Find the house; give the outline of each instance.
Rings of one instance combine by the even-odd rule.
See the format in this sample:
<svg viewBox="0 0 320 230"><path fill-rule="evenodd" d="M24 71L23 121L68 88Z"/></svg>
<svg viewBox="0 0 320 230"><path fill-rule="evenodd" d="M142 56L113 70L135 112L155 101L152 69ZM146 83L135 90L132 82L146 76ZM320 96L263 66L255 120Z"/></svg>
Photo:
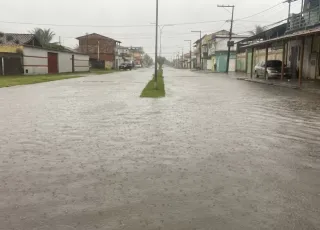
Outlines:
<svg viewBox="0 0 320 230"><path fill-rule="evenodd" d="M83 36L76 38L79 42L79 51L82 53L89 55L90 59L90 63L94 66L97 62L101 62L101 60L104 64L104 67L109 68L116 68L119 66L117 55L118 52L117 49L120 46L121 42L105 36L95 33L91 33L93 34L87 34Z"/></svg>
<svg viewBox="0 0 320 230"><path fill-rule="evenodd" d="M129 50L131 54L132 59L131 59L135 65L142 65L143 55L144 54L143 47L131 47L133 46L129 47Z"/></svg>
<svg viewBox="0 0 320 230"><path fill-rule="evenodd" d="M228 48L229 40L229 36L230 32L225 30L219 31L206 36L204 40L204 57L206 65L205 66L207 70L211 70L215 72L226 72L227 68ZM236 48L234 45L230 47L230 53L229 66L228 70L233 73L236 69ZM248 36L244 36L232 34L232 43L235 43L247 37Z"/></svg>
<svg viewBox="0 0 320 230"><path fill-rule="evenodd" d="M281 59L282 63L281 78L282 80L284 77L284 66L291 68L292 76L291 78L298 81L299 86L301 87L302 81L307 79L320 80L320 23L319 12L320 6L318 0L304 0L299 14L292 14L289 18L285 26L285 31L282 35L278 33L266 39L248 43L248 44L240 46L240 52L246 52L247 54L251 53L253 60L247 63L248 73L249 71L252 78L254 74L254 68L257 52L264 50L264 61L271 60L269 53L270 50L278 48L282 51ZM265 71L264 79L268 80L268 76ZM265 67L267 71L267 66L265 66Z"/></svg>
<svg viewBox="0 0 320 230"><path fill-rule="evenodd" d="M117 62L116 67L118 67L123 63L132 61L132 57L129 47L118 46L117 49L116 62L116 64Z"/></svg>
<svg viewBox="0 0 320 230"><path fill-rule="evenodd" d="M203 69L203 54L204 52L202 46L203 46L202 42L204 38L206 35L202 37L200 38L202 39L198 39L195 43L194 41L194 50L193 52L196 57L195 63L197 64L194 67L194 68ZM200 47L201 45L201 49Z"/></svg>
<svg viewBox="0 0 320 230"><path fill-rule="evenodd" d="M32 34L26 34L0 33L0 74L5 75L22 74L26 75L41 74L55 73L78 72L89 71L89 56L75 52L62 46L53 46L49 48L42 47L37 38Z"/></svg>

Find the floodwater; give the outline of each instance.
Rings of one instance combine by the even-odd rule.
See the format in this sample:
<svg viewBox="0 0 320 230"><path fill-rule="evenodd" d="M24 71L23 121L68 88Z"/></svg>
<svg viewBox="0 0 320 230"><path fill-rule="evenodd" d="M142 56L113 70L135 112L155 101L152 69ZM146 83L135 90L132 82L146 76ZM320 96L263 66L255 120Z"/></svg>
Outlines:
<svg viewBox="0 0 320 230"><path fill-rule="evenodd" d="M167 69L165 73L167 97L162 99L142 99L138 96L152 73L151 69L140 70L32 85L0 89L0 229L7 230L79 230L107 229L114 230L156 230L267 229L290 229L303 230L320 229L320 96L295 90L234 80L224 75L204 74L182 70Z"/></svg>

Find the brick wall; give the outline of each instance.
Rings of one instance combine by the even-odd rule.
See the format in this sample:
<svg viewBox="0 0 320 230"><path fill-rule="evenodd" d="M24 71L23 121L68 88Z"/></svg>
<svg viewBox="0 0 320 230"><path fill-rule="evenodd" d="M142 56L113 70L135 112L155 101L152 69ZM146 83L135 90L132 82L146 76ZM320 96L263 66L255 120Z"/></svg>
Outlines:
<svg viewBox="0 0 320 230"><path fill-rule="evenodd" d="M99 35L93 35L95 34L91 35L90 35L79 38L79 48L80 52L87 54L93 59L98 59L98 44L99 46L100 60L110 61L114 61L115 59L115 55L116 41L104 37Z"/></svg>

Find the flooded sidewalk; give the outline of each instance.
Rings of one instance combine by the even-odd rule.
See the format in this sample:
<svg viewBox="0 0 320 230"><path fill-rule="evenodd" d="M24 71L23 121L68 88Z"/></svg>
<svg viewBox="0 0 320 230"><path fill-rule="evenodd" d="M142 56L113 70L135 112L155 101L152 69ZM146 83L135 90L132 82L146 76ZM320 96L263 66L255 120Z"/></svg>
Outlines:
<svg viewBox="0 0 320 230"><path fill-rule="evenodd" d="M320 94L320 80L316 80L308 79L303 80L301 84L301 88L298 79L282 79L284 80L278 79L264 79L263 77L257 78L254 75L251 79L250 75L243 73L231 73L230 76L239 80L244 80L250 82L265 84L269 85L278 86L289 88L302 90L308 92L318 94Z"/></svg>

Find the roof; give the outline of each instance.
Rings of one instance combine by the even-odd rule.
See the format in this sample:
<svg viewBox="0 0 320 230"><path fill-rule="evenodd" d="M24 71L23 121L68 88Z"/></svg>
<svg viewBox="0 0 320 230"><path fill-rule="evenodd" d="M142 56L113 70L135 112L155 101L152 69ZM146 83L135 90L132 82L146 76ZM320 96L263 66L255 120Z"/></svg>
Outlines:
<svg viewBox="0 0 320 230"><path fill-rule="evenodd" d="M312 29L299 31L294 33L271 39L256 43L244 46L242 46L242 48L257 47L264 47L268 44L270 44L274 42L280 41L289 40L292 38L294 38L306 36L315 34L320 33L320 26Z"/></svg>
<svg viewBox="0 0 320 230"><path fill-rule="evenodd" d="M226 30L221 30L210 34L206 34L203 36L202 36L201 40L202 40L207 36L211 36L211 37L210 41L211 40L215 38L223 38L227 36L229 36L229 34L230 32ZM195 42L193 43L195 44L199 43L200 39L199 39ZM240 36L240 38L245 38L248 36ZM232 35L238 36L240 35L236 35L235 33L232 33Z"/></svg>
<svg viewBox="0 0 320 230"><path fill-rule="evenodd" d="M112 40L116 42L121 43L121 42L116 40L109 37L107 37L103 35L95 33L90 33L92 34L87 34L83 36L78 37L75 39L79 40L83 38L85 38L89 36L96 35L106 39Z"/></svg>
<svg viewBox="0 0 320 230"><path fill-rule="evenodd" d="M16 45L20 44L21 45L26 44L37 38L32 34L26 34L8 33L4 33L0 35L0 43L3 45ZM9 39L7 38L10 37Z"/></svg>

